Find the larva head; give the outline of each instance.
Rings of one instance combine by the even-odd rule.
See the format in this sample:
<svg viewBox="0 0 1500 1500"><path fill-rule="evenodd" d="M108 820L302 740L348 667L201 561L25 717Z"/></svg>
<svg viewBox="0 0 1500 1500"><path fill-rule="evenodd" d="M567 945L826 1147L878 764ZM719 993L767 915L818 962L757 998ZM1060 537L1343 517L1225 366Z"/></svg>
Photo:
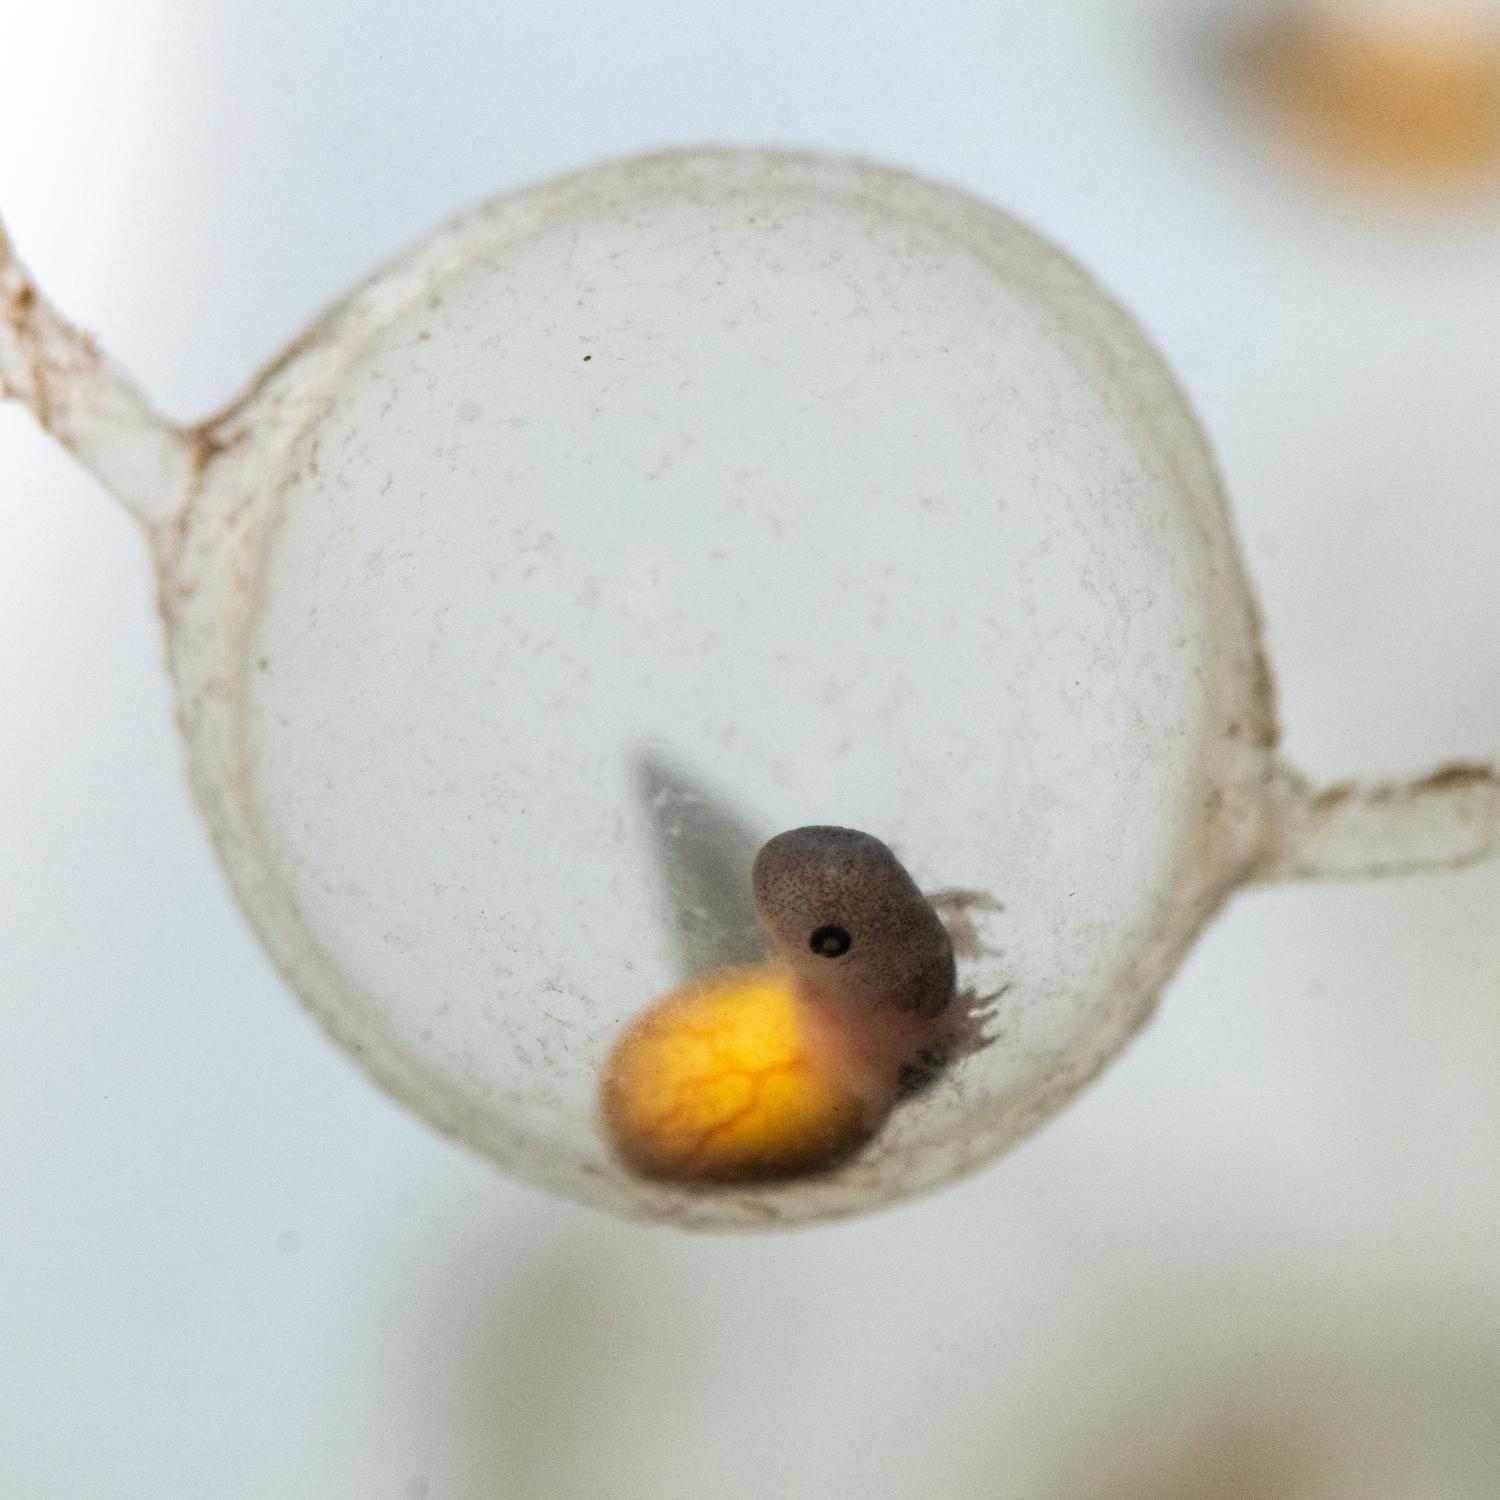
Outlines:
<svg viewBox="0 0 1500 1500"><path fill-rule="evenodd" d="M781 959L812 989L856 1007L886 1007L915 1016L937 1016L951 1004L957 982L951 943L941 920L891 850L879 840L858 830L811 825L779 834L762 846L753 866L752 881L757 912L774 940Z"/></svg>

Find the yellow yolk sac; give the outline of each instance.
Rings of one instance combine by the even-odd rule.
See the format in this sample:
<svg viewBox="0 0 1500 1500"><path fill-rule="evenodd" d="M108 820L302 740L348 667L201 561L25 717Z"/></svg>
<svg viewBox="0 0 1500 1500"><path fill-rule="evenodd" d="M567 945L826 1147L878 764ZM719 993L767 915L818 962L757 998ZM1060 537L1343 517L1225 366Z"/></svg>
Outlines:
<svg viewBox="0 0 1500 1500"><path fill-rule="evenodd" d="M620 1158L642 1176L683 1183L720 1184L783 1180L817 1173L843 1162L872 1136L891 1104L878 1105L851 1047L841 1044L836 1024L800 994L792 974L778 963L727 971L673 991L645 1010L621 1035L605 1068L602 1091L604 1121Z"/></svg>

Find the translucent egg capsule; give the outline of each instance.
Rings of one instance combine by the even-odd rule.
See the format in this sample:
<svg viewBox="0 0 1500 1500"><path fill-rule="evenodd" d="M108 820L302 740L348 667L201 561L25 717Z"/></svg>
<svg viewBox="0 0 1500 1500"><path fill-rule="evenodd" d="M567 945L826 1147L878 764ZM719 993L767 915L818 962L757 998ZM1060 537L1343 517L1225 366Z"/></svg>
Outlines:
<svg viewBox="0 0 1500 1500"><path fill-rule="evenodd" d="M1067 1101L1138 1029L1198 930L1244 880L1442 864L1488 852L1498 820L1495 781L1482 769L1451 770L1410 788L1315 794L1277 764L1271 690L1251 597L1203 438L1142 333L1080 270L1014 220L958 191L860 161L760 151L696 151L612 163L494 201L439 232L337 305L220 416L185 431L170 426L48 305L6 250L0 377L143 521L153 547L192 781L239 899L296 993L373 1078L426 1119L533 1183L629 1214L711 1227L790 1223L864 1210L932 1187L990 1159ZM756 854L779 834L846 829L886 850L950 952L952 996L930 1016L860 1008L870 983L824 986L809 976L854 931L836 906L793 942L818 900L780 906L753 882ZM707 1078L723 1054L807 1064L734 1161L691 1171L654 1118L672 1107L713 1114ZM885 975L917 951L892 937L919 907L875 907ZM663 1078L700 1081L663 1105Z"/></svg>

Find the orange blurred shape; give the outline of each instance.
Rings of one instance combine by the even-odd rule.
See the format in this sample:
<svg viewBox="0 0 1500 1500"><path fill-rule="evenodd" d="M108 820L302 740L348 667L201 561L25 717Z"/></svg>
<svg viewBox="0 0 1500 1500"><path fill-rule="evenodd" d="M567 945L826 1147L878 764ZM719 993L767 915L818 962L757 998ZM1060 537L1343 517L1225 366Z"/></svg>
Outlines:
<svg viewBox="0 0 1500 1500"><path fill-rule="evenodd" d="M1482 17L1470 12L1348 6L1305 12L1274 27L1258 48L1257 78L1271 99L1283 109L1307 145L1349 171L1411 186L1448 185L1485 175L1500 164L1500 34Z"/></svg>
<svg viewBox="0 0 1500 1500"><path fill-rule="evenodd" d="M635 1018L615 1045L602 1079L604 1121L620 1158L641 1175L668 1181L704 1185L778 1181L813 1174L839 1164L869 1139L873 1128L857 1079L858 1071L828 1019L798 995L788 973L776 964L731 970L673 991Z"/></svg>

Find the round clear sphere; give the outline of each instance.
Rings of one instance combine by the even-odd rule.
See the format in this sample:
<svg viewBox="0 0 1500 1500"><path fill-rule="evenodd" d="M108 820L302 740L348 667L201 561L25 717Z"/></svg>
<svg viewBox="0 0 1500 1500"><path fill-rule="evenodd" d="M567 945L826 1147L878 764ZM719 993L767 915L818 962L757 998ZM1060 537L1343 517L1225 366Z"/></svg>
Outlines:
<svg viewBox="0 0 1500 1500"><path fill-rule="evenodd" d="M402 1102L521 1178L623 1213L704 1226L791 1223L868 1209L939 1184L988 1160L1060 1106L1129 1040L1200 926L1262 851L1275 732L1255 613L1205 444L1171 379L1138 328L1076 267L1026 228L960 192L856 160L730 149L629 159L496 200L436 234L323 317L234 407L203 427L197 491L163 554L163 601L194 782L239 897L292 985L335 1039ZM884 839L926 892L949 891L962 986L996 1000L987 1039L839 1169L788 1183L706 1189L644 1180L619 1162L600 1123L600 1068L629 1020L689 977L753 956L760 939L748 907L750 858L769 835L804 824L844 824Z"/></svg>

